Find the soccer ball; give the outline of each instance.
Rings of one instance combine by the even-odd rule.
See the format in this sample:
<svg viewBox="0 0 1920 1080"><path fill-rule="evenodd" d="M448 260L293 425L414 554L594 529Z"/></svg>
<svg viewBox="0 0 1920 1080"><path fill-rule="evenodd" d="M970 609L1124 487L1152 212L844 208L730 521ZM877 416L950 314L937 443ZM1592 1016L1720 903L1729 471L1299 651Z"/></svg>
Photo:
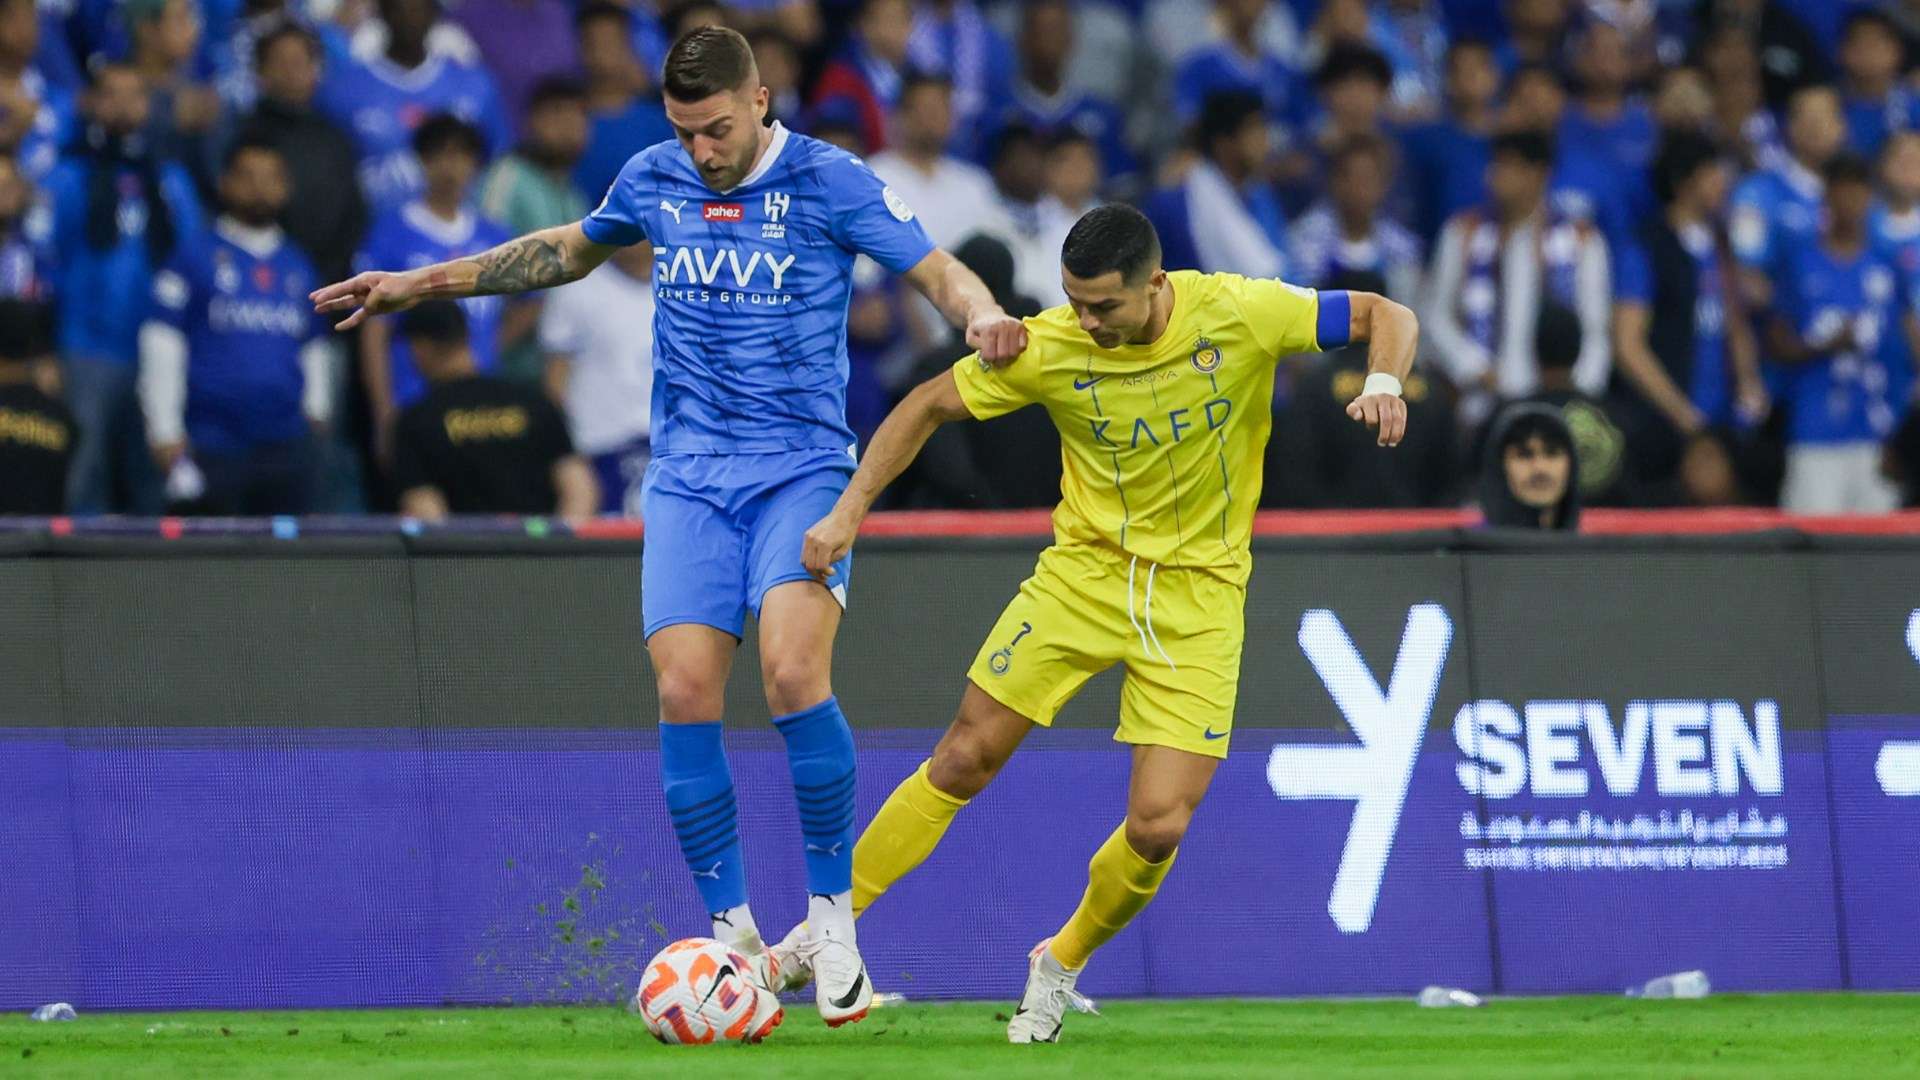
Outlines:
<svg viewBox="0 0 1920 1080"><path fill-rule="evenodd" d="M754 983L748 959L715 939L697 937L680 940L665 947L647 963L633 1005L650 1031L661 1043L703 1045L723 1041L758 1043L783 1021L783 1010L776 996Z"/></svg>

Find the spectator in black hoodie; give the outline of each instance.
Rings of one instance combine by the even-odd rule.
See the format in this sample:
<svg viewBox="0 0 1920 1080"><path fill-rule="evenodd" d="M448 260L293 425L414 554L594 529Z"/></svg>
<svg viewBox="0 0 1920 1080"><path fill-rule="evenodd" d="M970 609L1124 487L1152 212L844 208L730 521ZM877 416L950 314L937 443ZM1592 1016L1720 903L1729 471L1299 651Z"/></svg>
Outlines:
<svg viewBox="0 0 1920 1080"><path fill-rule="evenodd" d="M1480 502L1488 526L1577 532L1580 509L1579 465L1570 431L1559 409L1546 404L1523 402L1508 406L1495 416L1483 461Z"/></svg>
<svg viewBox="0 0 1920 1080"><path fill-rule="evenodd" d="M320 42L311 32L289 21L261 35L254 52L259 96L255 111L239 124L236 141L262 141L277 148L287 162L293 186L283 225L290 237L309 255L322 281L343 280L352 274L352 260L367 224L367 212L357 181L358 151L351 137L313 108L322 59Z"/></svg>

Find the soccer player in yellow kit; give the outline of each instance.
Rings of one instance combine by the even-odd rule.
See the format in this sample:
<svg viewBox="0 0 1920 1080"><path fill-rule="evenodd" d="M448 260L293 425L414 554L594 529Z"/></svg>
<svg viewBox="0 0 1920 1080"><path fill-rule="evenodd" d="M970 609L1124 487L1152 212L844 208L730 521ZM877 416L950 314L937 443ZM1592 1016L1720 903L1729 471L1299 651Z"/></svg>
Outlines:
<svg viewBox="0 0 1920 1080"><path fill-rule="evenodd" d="M1066 925L1030 953L1028 987L1007 1031L1012 1043L1056 1041L1066 1009L1087 1004L1072 988L1088 957L1143 909L1158 889L1230 739L1242 648L1252 522L1260 491L1277 362L1287 355L1369 341L1369 377L1347 415L1377 429L1382 446L1400 442L1408 415L1398 389L1411 368L1418 323L1408 308L1371 293L1311 291L1274 280L1161 269L1158 237L1139 211L1115 204L1089 212L1071 230L1062 250L1063 285L1071 303L1027 320L1029 347L1014 363L996 369L972 355L914 390L881 427L837 506L805 535L803 562L820 574L846 553L875 497L908 466L938 424L959 419L988 419L1032 403L1044 405L1060 432L1064 460L1063 497L1054 514L1055 539L977 653L957 716L929 759L895 790L859 839L854 852L853 905L858 913L929 855L957 812L989 783L1034 725L1046 726L1090 677L1118 663L1126 666L1116 740L1134 748L1126 820L1092 857L1086 894Z"/></svg>

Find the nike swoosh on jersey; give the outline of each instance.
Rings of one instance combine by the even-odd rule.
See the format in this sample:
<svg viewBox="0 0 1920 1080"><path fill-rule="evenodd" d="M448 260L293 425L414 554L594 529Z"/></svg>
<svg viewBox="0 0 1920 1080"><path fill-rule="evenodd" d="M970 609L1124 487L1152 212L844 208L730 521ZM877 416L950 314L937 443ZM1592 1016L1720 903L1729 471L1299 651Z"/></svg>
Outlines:
<svg viewBox="0 0 1920 1080"><path fill-rule="evenodd" d="M1203 735L1205 739L1210 741L1225 738L1230 732L1214 732L1210 726L1204 730Z"/></svg>
<svg viewBox="0 0 1920 1080"><path fill-rule="evenodd" d="M864 969L856 975L855 980L850 989L843 997L836 999L830 999L831 1004L837 1008L850 1008L857 1000L865 981L865 973Z"/></svg>
<svg viewBox="0 0 1920 1080"><path fill-rule="evenodd" d="M1074 390L1086 390L1103 380L1107 376L1099 376L1089 380L1082 380L1078 378L1073 379Z"/></svg>

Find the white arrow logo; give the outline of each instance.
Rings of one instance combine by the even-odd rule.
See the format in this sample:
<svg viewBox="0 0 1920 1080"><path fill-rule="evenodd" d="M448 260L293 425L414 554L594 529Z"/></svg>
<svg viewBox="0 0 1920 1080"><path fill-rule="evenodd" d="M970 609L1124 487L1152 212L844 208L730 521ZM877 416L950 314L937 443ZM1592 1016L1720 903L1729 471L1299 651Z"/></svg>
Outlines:
<svg viewBox="0 0 1920 1080"><path fill-rule="evenodd" d="M1920 797L1920 741L1891 741L1883 744L1876 762L1876 777L1884 793L1896 797ZM1920 663L1920 609L1910 613L1906 631L1906 642L1911 655Z"/></svg>
<svg viewBox="0 0 1920 1080"><path fill-rule="evenodd" d="M1383 694L1336 614L1320 608L1302 614L1298 643L1362 745L1337 747L1275 747L1270 754L1267 777L1273 792L1282 799L1351 799L1356 806L1326 910L1343 933L1356 934L1368 931L1419 747L1429 719L1452 633L1451 619L1440 605L1428 603L1410 608L1387 691Z"/></svg>

